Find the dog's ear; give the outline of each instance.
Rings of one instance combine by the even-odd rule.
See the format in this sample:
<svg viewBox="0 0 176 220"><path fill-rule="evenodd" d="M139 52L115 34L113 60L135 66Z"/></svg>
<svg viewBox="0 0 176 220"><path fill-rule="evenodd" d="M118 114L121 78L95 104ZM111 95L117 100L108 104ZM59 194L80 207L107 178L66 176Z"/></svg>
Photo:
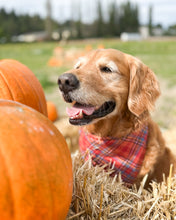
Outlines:
<svg viewBox="0 0 176 220"><path fill-rule="evenodd" d="M143 112L152 110L154 107L155 102L158 97L159 97L160 93L159 83L158 82L155 75L151 69L150 69L140 61L138 59L134 59L129 63L130 73L129 90L128 103L128 107L131 112L138 117L143 113Z"/></svg>

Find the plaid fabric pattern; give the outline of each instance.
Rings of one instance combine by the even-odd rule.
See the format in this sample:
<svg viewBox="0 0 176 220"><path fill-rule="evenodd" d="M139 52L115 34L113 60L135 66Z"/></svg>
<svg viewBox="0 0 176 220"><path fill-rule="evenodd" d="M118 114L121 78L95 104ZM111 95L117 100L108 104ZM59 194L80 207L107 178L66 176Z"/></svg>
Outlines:
<svg viewBox="0 0 176 220"><path fill-rule="evenodd" d="M86 154L87 152L91 155L93 164L102 166L106 164L111 167L114 171L113 175L121 173L122 180L127 183L134 183L137 176L140 170L144 157L146 150L146 145L148 133L148 126L144 126L140 131L133 132L125 137L119 138L104 137L102 138L91 134L84 131L84 129L80 129L79 145L81 153Z"/></svg>

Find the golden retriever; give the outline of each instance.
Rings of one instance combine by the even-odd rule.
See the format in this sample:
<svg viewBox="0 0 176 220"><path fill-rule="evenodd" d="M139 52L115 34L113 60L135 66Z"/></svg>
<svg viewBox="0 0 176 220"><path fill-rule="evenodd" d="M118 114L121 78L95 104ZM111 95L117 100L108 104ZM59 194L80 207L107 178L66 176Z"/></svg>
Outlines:
<svg viewBox="0 0 176 220"><path fill-rule="evenodd" d="M112 138L121 138L141 129L145 125L148 129L145 154L139 171L134 182L139 183L144 176L148 173L148 180L147 185L151 180L155 180L159 182L163 180L163 173L167 176L169 175L170 165L173 164L175 170L176 160L170 151L166 146L160 130L158 126L151 118L150 111L154 109L154 105L156 100L160 94L159 84L155 75L152 70L138 59L132 56L114 49L100 49L89 52L86 56L80 58L73 69L61 75L58 80L59 87L66 102L72 103L72 107L66 110L70 118L70 124L84 126L85 131L99 138L107 137Z"/></svg>

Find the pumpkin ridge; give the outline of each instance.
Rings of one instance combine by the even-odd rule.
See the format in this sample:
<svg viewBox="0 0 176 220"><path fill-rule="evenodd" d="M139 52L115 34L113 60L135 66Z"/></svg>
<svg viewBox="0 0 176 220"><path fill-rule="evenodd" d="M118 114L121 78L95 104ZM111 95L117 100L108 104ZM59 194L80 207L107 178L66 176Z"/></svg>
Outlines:
<svg viewBox="0 0 176 220"><path fill-rule="evenodd" d="M36 111L32 108L14 101L0 100L0 123L1 127L0 138L0 157L4 157L7 165L9 179L14 201L14 209L15 213L13 220L22 219L33 219L50 220L65 219L69 209L72 195L73 181L71 156L68 147L64 138L57 128L53 124L49 119L42 114ZM0 182L0 192L2 196L2 206L0 203L0 219L11 220L13 218L5 218L2 216L6 216L10 215L9 210L3 209L8 206L8 189L5 178L1 178L5 180ZM4 173L3 163L0 170L0 177L6 177Z"/></svg>
<svg viewBox="0 0 176 220"><path fill-rule="evenodd" d="M71 172L72 170L72 162L70 152L67 146L65 139L60 132L53 124L50 120L48 123L49 123L53 126L55 133L61 139L62 139L62 143L64 143L65 147L60 148L60 147L55 148L55 151L59 152L55 155L62 155L63 159L62 157L62 162L68 171L70 170L70 166L71 168ZM69 185L71 181L73 184L73 178L72 173L68 172L70 173L64 172L64 177L68 176L67 177L68 181L70 178L71 180L69 183ZM56 140L53 136L52 141L53 142L55 146L59 146L57 139ZM66 188L64 189L63 187L63 191L67 191L68 195L70 194L69 186L65 185ZM41 116L46 122L48 119L42 115ZM46 124L43 124L47 131L49 132L47 128ZM72 195L72 190L74 189L71 189L71 193ZM67 208L69 211L69 206ZM70 163L67 162L71 161L70 162ZM64 200L63 203L65 202ZM58 159L60 159L59 157ZM71 203L71 200L70 201Z"/></svg>
<svg viewBox="0 0 176 220"><path fill-rule="evenodd" d="M67 146L64 147L66 148L55 147L57 148L53 149L58 152L56 155L62 155L63 159L62 158L62 162L67 169L70 170L70 165L72 168L72 163L68 164L69 161L73 161L71 159L70 152ZM52 201L53 205L52 206L54 210L54 200L56 200L53 195L54 195L52 187L52 183L51 181L47 182L49 183L50 192L52 196ZM63 139L62 142L66 143L64 138L61 134L59 130L54 126L55 130L55 133L60 136L60 139ZM39 148L39 144L38 144L34 146L39 150L40 154L41 157L41 154L43 159L44 157L43 153L40 147L40 150ZM71 173L64 172L64 176L66 177L67 176L68 181L72 175ZM52 141L56 147L57 146L58 146L58 142L53 136ZM70 193L68 189L69 189L69 186L65 185L66 189L63 188L63 191L67 191L69 195L69 193ZM43 124L44 129L46 129L48 133L49 132L47 128L46 124ZM42 115L40 116L45 119L47 119ZM49 123L53 125L53 123L49 121ZM65 157L68 155L70 160L68 160L68 157ZM52 216L52 218L53 220L55 216ZM50 177L50 175L46 175L49 177ZM64 150L65 152L62 151ZM60 159L59 157L58 160ZM73 183L73 178L72 181ZM63 203L65 202L64 200ZM69 211L69 206L68 209ZM66 162L67 160L67 164ZM71 203L71 200L70 201Z"/></svg>
<svg viewBox="0 0 176 220"><path fill-rule="evenodd" d="M46 184L46 182L48 175L46 175L46 171L45 170L46 166L44 166L45 162L41 157L41 155L37 148L38 146L35 142L34 144L33 138L30 138L31 136L29 131L27 130L25 130L25 126L19 126L18 129L22 130L23 135L25 132L26 134L29 138L28 140L34 147L32 149L32 155L35 155L35 157L33 158L36 164L40 164L40 170L43 175L42 176L45 182L45 185L49 186L48 182L48 180ZM48 198L47 200L47 204L45 201L45 206L47 206L47 211L50 210L51 206L52 205L48 202ZM34 168L34 182L39 177ZM50 189L49 191L47 187L45 187L45 192L43 192L48 194L46 195L50 195ZM26 167L22 165L21 166L23 171L26 171ZM19 216L19 212L15 212L14 214L15 217L15 214L16 213L17 220ZM25 178L23 183L26 185L28 180ZM9 116L9 120L14 118L10 115L6 115L6 117ZM31 149L29 149L29 146L28 143L26 147L28 151L30 150L31 152ZM29 113L31 112L27 112L28 116L34 117ZM13 183L13 178L9 173L10 178L12 181ZM47 216L51 215L51 211L50 212L48 211L48 212ZM6 158L5 154L3 152L3 157ZM17 198L19 196L18 193L16 194ZM21 117L21 120L25 119ZM0 149L2 153L2 148L0 148ZM13 198L15 198L16 197L14 195ZM25 122L24 120L24 124L26 124ZM49 218L47 219L51 219L53 218ZM34 110L32 109L31 109L32 111ZM11 187L12 189L14 188L12 187ZM44 117L43 114L42 116ZM17 111L19 111L18 109ZM15 200L17 199L13 199ZM14 216L14 220L15 218ZM11 129L12 131L12 128ZM35 166L34 167L35 169ZM38 185L37 186L38 188ZM13 193L13 190L12 191Z"/></svg>
<svg viewBox="0 0 176 220"><path fill-rule="evenodd" d="M45 184L48 186L47 191L50 193L47 193L51 196L47 197L48 202L49 201L47 205L51 207L48 207L48 214L52 216L51 217L50 219L54 219L53 216L54 205L53 194L51 188L50 179L49 181L50 174L49 176L46 170L48 169L46 169L47 167L43 161L45 161L45 159L42 154L42 152L38 147L38 145L33 142L35 141L31 139L30 141L33 145L34 147L35 145L35 152L36 150L35 154L37 154L39 156L37 160L39 160L41 165L40 170L42 169L42 173L44 174L45 178ZM39 158L42 157L42 159Z"/></svg>
<svg viewBox="0 0 176 220"><path fill-rule="evenodd" d="M27 75L24 74L24 72L28 72L29 74L29 71L27 70L23 72L18 66L15 66L15 70L13 66L13 65L8 63L7 65L11 70L11 71L15 73L10 75L12 76L11 77L15 82L18 86L18 87L21 91L25 91L22 88L21 83L19 83L15 76L16 75L17 75L23 79L23 83L25 82L28 86L28 90L30 90L30 95L31 93L33 98L35 101L33 102L38 104L38 106L37 106L40 112L42 111L41 103L39 102L35 102L40 99L35 98L38 97L37 94L37 93L34 87L30 84L28 78L27 80ZM22 103L24 104L29 103L26 101L24 102ZM23 96L24 97L25 97L24 92L22 92ZM34 106L30 106L33 107L34 109ZM22 99L25 100L25 99L26 98Z"/></svg>
<svg viewBox="0 0 176 220"><path fill-rule="evenodd" d="M38 100L39 100L38 91L37 93L36 87L32 84L33 85L29 84L30 80L29 80L27 75L24 75L22 70L17 66L16 67L16 68L19 72L21 75L22 73L23 79L29 86L30 87L32 88L31 92L32 91L34 95L35 100L37 96ZM41 112L43 108L42 109L42 105L41 102L38 102L39 107L38 105L40 112ZM29 74L30 71L30 75L31 73L34 77L35 76L29 69L27 70ZM24 66L22 67L26 69L25 65L21 64ZM40 85L37 85L37 89L39 90L38 86ZM42 112L46 115L45 113L47 112ZM36 79L38 80L37 77ZM40 92L41 94L41 89ZM43 94L43 91L42 92Z"/></svg>
<svg viewBox="0 0 176 220"><path fill-rule="evenodd" d="M10 196L11 200L10 199L11 203L11 206L8 207L11 207L12 213L12 214L11 218L15 216L15 207L14 200L15 202L14 197L13 191L11 186L10 181L12 179L9 173L7 168L8 166L7 167L7 162L5 161L5 157L3 153L1 147L0 150L0 154L1 162L3 161L5 173L7 178L6 177L8 184L8 189L9 187L11 198ZM9 197L9 194L8 195Z"/></svg>
<svg viewBox="0 0 176 220"><path fill-rule="evenodd" d="M3 99L16 101L22 103L31 107L42 113L46 116L47 116L47 110L45 94L41 85L39 81L35 75L28 67L16 60L10 59L2 59L4 60L0 60L0 68L2 77L3 77L1 81L0 80L1 86L1 93L2 93L0 97Z"/></svg>
<svg viewBox="0 0 176 220"><path fill-rule="evenodd" d="M38 102L37 102L37 98L36 98L37 96L36 91L33 90L35 89L30 85L28 79L27 81L25 76L24 78L24 74L21 76L19 76L23 78L23 84L25 81L26 86L28 86L28 90L30 89L30 96L32 96L35 101L34 103L36 103L36 102L38 103L39 111L43 111L42 110L40 102ZM23 87L25 85L21 86L21 83L19 83L15 76L15 74L14 75L12 74L11 76L15 82L18 86L19 90L20 90L22 95L23 95L23 100L24 100L23 104L28 105L25 103L28 103L26 99L25 90ZM17 66L15 70L19 71L17 72L21 74L22 71L18 68L17 69ZM14 71L12 70L11 70L12 72ZM13 72L15 73L15 71ZM32 107L31 105L30 107ZM32 87L32 90L31 88Z"/></svg>
<svg viewBox="0 0 176 220"><path fill-rule="evenodd" d="M47 180L47 184L49 188L50 199L48 196L47 199L47 200L51 201L51 202L50 206L48 210L53 210L49 212L51 213L49 214L52 214L51 219L54 219L54 214L53 216L54 211L53 213L55 207L54 206L54 202L53 191L51 185L50 175L47 174L49 173L45 170L47 170L47 165L46 167L45 162L43 164L43 161L45 161L42 150L38 148L38 144L35 143L33 139L30 140L33 145L34 146L35 146L37 154L38 155L43 158L42 159L41 161L40 159L40 164L42 164L42 172L44 173ZM46 181L45 179L45 183L46 185Z"/></svg>
<svg viewBox="0 0 176 220"><path fill-rule="evenodd" d="M12 100L14 100L13 94L12 93L9 87L8 83L1 70L0 71L0 75L4 82L5 83L10 95Z"/></svg>
<svg viewBox="0 0 176 220"><path fill-rule="evenodd" d="M64 163L64 167L68 168L66 169L69 170L70 170L70 166L72 171L72 161L69 149L68 148L68 147L63 148L61 149L58 147L57 148L57 152L58 150L59 154L62 154L63 160L62 158L62 163ZM71 184L71 181L73 184L73 178L72 173L69 173L65 172L64 174L65 178L67 173L67 177L68 181L70 179L72 180L68 183ZM60 139L64 139L61 141L64 142L66 146L66 143L64 138L61 134L59 130L54 126L57 134L58 133L59 133ZM70 187L65 185L66 189L63 188L63 190L66 190L69 196L70 192L69 189ZM58 146L58 145L57 141L54 138L53 140L56 146ZM72 195L73 188L71 189L71 193ZM70 162L70 164L68 164L69 160ZM68 209L69 211L69 207L68 205ZM63 203L65 202L64 200ZM64 149L64 153L63 151ZM66 162L67 161L67 164ZM70 201L71 203L71 200Z"/></svg>
<svg viewBox="0 0 176 220"><path fill-rule="evenodd" d="M12 65L7 64L7 68L8 66L10 70L11 68L11 72L15 74L10 74L10 76L16 84L18 88L20 91L21 96L23 96L22 99L23 100L25 100L25 102L20 101L21 103L26 105L27 101L26 103L26 98L23 91L24 91L21 85L22 84L18 82L16 75L16 71L14 71L14 66L12 69ZM23 76L19 76L22 77L23 79ZM15 96L14 99L12 100L15 100ZM17 69L16 67L15 70ZM18 72L20 71L19 69ZM30 89L30 84L29 87Z"/></svg>
<svg viewBox="0 0 176 220"><path fill-rule="evenodd" d="M45 95L43 91L43 89L39 81L33 72L26 66L24 64L20 63L21 65L25 70L26 71L33 77L35 77L36 79L31 86L32 88L35 92L35 96L37 96L39 98L38 94L41 93L40 94L42 93L43 98L42 96L43 101L42 103L40 102L39 104L41 109L44 109L43 107L46 107L45 108L45 112L42 112L47 116L46 102ZM26 82L28 82L29 83L31 79L28 79L28 75L25 75L26 76L25 78ZM23 73L23 72L20 68L19 70L19 66L16 66L16 68L21 72L19 73ZM19 63L18 61L12 60L14 61ZM44 106L44 102L45 104L45 106ZM22 75L24 76L24 74ZM39 93L38 92L39 90ZM45 99L45 102L44 101Z"/></svg>

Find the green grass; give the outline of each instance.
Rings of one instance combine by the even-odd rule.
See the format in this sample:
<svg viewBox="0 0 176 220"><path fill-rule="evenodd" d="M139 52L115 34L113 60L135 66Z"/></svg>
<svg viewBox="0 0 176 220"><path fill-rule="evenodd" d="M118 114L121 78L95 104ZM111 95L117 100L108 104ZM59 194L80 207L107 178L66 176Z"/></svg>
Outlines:
<svg viewBox="0 0 176 220"><path fill-rule="evenodd" d="M52 79L54 75L58 74L58 72L64 70L64 68L60 68L60 69L56 68L52 68L47 65L49 59L52 55L53 53L53 49L58 45L55 43L34 43L30 44L8 44L0 45L0 59L15 59L21 62L30 68L39 80L41 83L44 89L49 90L54 86L56 85L56 84L53 79Z"/></svg>
<svg viewBox="0 0 176 220"><path fill-rule="evenodd" d="M112 47L116 49L118 49L126 53L128 53L139 58L153 70L156 74L161 76L162 77L172 78L176 83L176 61L175 63L176 57L176 42L174 41L168 41L148 42L144 41L140 42L123 42L125 43L119 42L113 42L112 40L112 44L110 41L107 45L108 47Z"/></svg>
<svg viewBox="0 0 176 220"><path fill-rule="evenodd" d="M107 40L73 41L63 46L65 50L75 47L76 48L85 48L86 44L90 44L95 50L99 44L103 44L107 48L113 48L118 49L124 52L135 56L139 58L153 70L159 76L167 78L171 83L169 84L174 85L176 82L176 42L172 41L160 41L156 42L152 41L130 42L122 42L118 40L114 39L105 39ZM45 90L49 90L54 86L56 86L56 77L60 74L66 70L66 67L58 68L50 67L46 64L53 53L53 49L57 46L59 46L59 43L49 42L40 42L42 43L20 44L8 44L0 45L0 59L9 58L18 60L28 66L34 73L40 81L43 86Z"/></svg>

